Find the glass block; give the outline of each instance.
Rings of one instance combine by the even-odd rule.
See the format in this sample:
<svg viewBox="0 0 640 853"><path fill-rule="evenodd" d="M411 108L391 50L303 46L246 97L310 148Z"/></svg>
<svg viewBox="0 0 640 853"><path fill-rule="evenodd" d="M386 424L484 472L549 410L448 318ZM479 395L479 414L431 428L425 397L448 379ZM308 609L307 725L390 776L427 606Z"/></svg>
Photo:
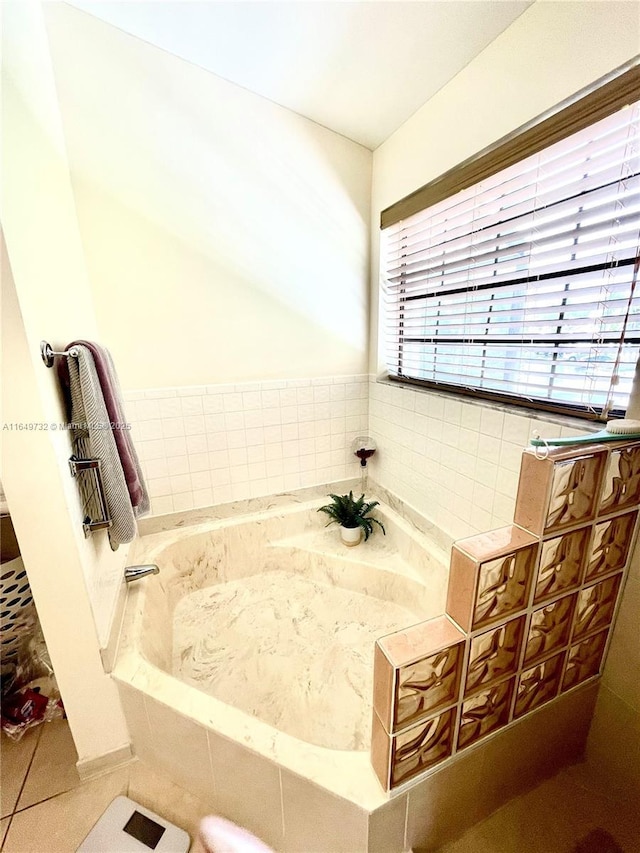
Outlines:
<svg viewBox="0 0 640 853"><path fill-rule="evenodd" d="M451 709L425 723L420 724L395 736L393 740L391 782L393 787L415 776L446 758L452 753L453 731L455 720L455 709Z"/></svg>
<svg viewBox="0 0 640 853"><path fill-rule="evenodd" d="M473 621L473 629L482 626L526 607L530 582L537 553L537 545L483 564L480 568L477 593Z"/></svg>
<svg viewBox="0 0 640 853"><path fill-rule="evenodd" d="M376 643L374 658L374 709L388 732L396 731L433 714L455 703L458 698L464 654L465 635L444 615L379 639Z"/></svg>
<svg viewBox="0 0 640 853"><path fill-rule="evenodd" d="M583 637L609 625L613 617L618 593L620 587L621 575L618 575L585 588L578 593L575 621L572 641Z"/></svg>
<svg viewBox="0 0 640 853"><path fill-rule="evenodd" d="M447 602L447 613L467 631L487 627L492 623L505 619L526 607L538 550L538 538L513 525L458 541L453 544Z"/></svg>
<svg viewBox="0 0 640 853"><path fill-rule="evenodd" d="M522 673L519 678L518 683L514 716L518 717L536 708L555 697L559 691L565 654L563 652L538 664Z"/></svg>
<svg viewBox="0 0 640 853"><path fill-rule="evenodd" d="M524 627L525 616L512 620L492 630L474 637L471 641L470 652L465 687L465 697L476 690L485 688L500 679L514 673L517 668Z"/></svg>
<svg viewBox="0 0 640 853"><path fill-rule="evenodd" d="M542 542L534 598L535 603L549 599L566 590L579 586L581 580L591 528L590 526Z"/></svg>
<svg viewBox="0 0 640 853"><path fill-rule="evenodd" d="M600 514L611 512L634 506L640 503L640 442L625 447L611 451L604 479L600 509Z"/></svg>
<svg viewBox="0 0 640 853"><path fill-rule="evenodd" d="M584 447L575 446L568 448L551 448L545 457L538 457L532 449L523 452L514 519L515 523L532 532L541 535L591 521L595 516L607 454L606 447L595 445L586 452Z"/></svg>
<svg viewBox="0 0 640 853"><path fill-rule="evenodd" d="M462 705L459 731L458 736L458 748L461 749L472 744L484 736L498 729L508 722L511 700L515 678L489 688L465 700Z"/></svg>
<svg viewBox="0 0 640 853"><path fill-rule="evenodd" d="M548 510L544 530L552 530L593 518L597 495L603 456L587 456L580 458L557 463L554 467Z"/></svg>
<svg viewBox="0 0 640 853"><path fill-rule="evenodd" d="M586 578L590 579L625 567L629 554L635 527L637 512L633 512L602 522L595 525L593 538L587 562Z"/></svg>
<svg viewBox="0 0 640 853"><path fill-rule="evenodd" d="M452 752L455 721L455 707L393 735L388 733L375 713L373 719L371 759L373 768L384 789L389 790L420 774L450 756Z"/></svg>
<svg viewBox="0 0 640 853"><path fill-rule="evenodd" d="M562 687L563 691L569 689L599 673L608 635L608 629L605 630L586 639L571 647L569 651Z"/></svg>
<svg viewBox="0 0 640 853"><path fill-rule="evenodd" d="M526 666L559 650L568 643L570 635L577 594L573 594L550 603L533 611L529 626L524 661Z"/></svg>

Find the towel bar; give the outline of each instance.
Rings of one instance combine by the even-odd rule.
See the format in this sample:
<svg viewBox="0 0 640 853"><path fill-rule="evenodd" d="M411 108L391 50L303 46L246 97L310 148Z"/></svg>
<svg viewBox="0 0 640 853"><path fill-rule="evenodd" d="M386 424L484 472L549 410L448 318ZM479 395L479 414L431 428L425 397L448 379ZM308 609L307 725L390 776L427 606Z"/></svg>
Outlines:
<svg viewBox="0 0 640 853"><path fill-rule="evenodd" d="M77 351L73 348L64 352L55 352L49 343L43 340L40 344L40 351L43 361L48 368L53 367L55 357L59 356L72 357L77 357Z"/></svg>
<svg viewBox="0 0 640 853"><path fill-rule="evenodd" d="M77 480L78 489L81 500L83 516L83 530L86 539L95 531L111 528L112 524L107 507L101 472L101 460L91 456L91 448L88 436L72 432L72 445L76 453L69 458L70 475ZM78 357L78 352L74 347L64 352L55 352L48 342L43 340L40 344L40 351L43 362L49 368L53 367L55 357Z"/></svg>
<svg viewBox="0 0 640 853"><path fill-rule="evenodd" d="M81 497L83 510L83 529L86 539L95 531L110 528L112 524L106 505L101 474L101 460L96 458L80 458L74 455L69 460L71 475L77 479L79 492Z"/></svg>

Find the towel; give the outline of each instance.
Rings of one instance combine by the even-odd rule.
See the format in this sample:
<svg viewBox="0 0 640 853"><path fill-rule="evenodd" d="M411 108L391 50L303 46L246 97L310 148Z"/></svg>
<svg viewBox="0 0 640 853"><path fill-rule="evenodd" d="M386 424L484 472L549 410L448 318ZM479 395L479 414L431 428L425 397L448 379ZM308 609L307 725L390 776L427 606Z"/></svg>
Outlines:
<svg viewBox="0 0 640 853"><path fill-rule="evenodd" d="M194 853L275 853L272 849L248 831L221 817L215 816L208 816L201 820L199 827L199 832Z"/></svg>
<svg viewBox="0 0 640 853"><path fill-rule="evenodd" d="M85 456L87 452L102 461L101 472L103 489L107 511L112 522L109 535L112 547L132 541L137 533L136 519L113 431L108 426L110 419L103 396L99 379L91 351L85 346L76 344L77 358L66 358L69 381L69 394L71 403L70 420L78 426L72 431L74 452L79 456Z"/></svg>
<svg viewBox="0 0 640 853"><path fill-rule="evenodd" d="M108 350L92 342L84 340L77 340L68 345L67 350L78 345L86 347L91 353L107 410L109 423L117 425L125 423L121 391L112 358ZM116 427L112 430L118 451L131 501L137 518L149 512L150 503L141 468L129 431Z"/></svg>

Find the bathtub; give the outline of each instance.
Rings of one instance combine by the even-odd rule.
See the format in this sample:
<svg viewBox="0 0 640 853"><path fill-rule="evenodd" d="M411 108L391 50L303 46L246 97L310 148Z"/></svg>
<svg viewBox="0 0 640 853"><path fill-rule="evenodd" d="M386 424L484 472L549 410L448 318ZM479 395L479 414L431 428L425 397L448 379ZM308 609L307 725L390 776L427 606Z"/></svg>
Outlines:
<svg viewBox="0 0 640 853"><path fill-rule="evenodd" d="M209 777L206 765L194 771L194 762L208 752L210 769L216 762L216 744L236 750L233 763L252 761L256 768L251 775L286 772L291 785L305 781L367 814L390 800L376 781L369 759L372 709L373 646L377 637L444 613L448 574L447 553L386 503L374 511L385 526L355 549L342 545L337 525L325 526L326 518L316 510L327 501L325 489L322 497L304 498L295 495L244 502L244 513L217 512L217 517L145 535L137 540L130 554L129 563L157 563L160 575L146 577L130 585L113 675L119 686L135 752L157 763L159 743L173 741L176 754L159 762L178 782L205 797ZM179 757L185 729L201 745ZM227 816L247 823L247 818L227 806ZM225 776L224 767L212 768L212 777ZM280 778L280 809L285 786Z"/></svg>

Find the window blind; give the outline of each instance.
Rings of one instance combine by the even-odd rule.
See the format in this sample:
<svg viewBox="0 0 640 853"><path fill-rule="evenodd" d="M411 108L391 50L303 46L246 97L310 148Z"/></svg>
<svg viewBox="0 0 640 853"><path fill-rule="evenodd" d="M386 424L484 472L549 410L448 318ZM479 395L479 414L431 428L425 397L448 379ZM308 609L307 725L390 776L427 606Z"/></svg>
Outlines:
<svg viewBox="0 0 640 853"><path fill-rule="evenodd" d="M565 410L586 412L599 416L625 411L640 344L640 286L637 282L640 251L640 102L635 103L453 195L382 230L387 368L393 376Z"/></svg>

